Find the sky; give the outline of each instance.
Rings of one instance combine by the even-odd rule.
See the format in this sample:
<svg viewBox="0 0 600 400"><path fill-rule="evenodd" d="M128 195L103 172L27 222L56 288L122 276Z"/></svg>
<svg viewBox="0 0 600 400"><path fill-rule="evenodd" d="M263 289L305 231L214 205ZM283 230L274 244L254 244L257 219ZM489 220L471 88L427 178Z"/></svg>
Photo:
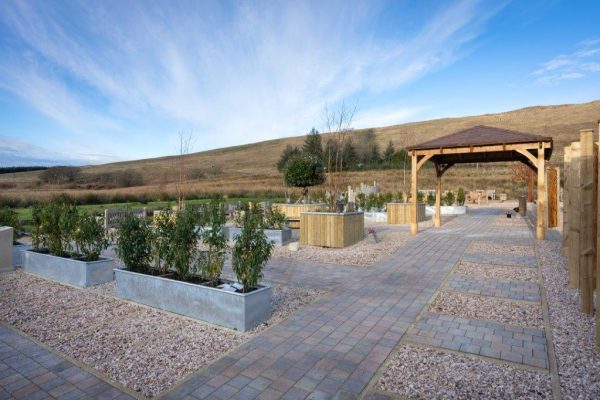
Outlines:
<svg viewBox="0 0 600 400"><path fill-rule="evenodd" d="M323 131L325 106L335 109L342 103L357 105L353 128L384 126L436 118L499 112L535 105L578 103L600 99L600 1L553 0L365 1L218 1L4 0L0 2L0 166L24 165L93 164L176 154L179 133L193 135L193 152L303 134L314 127Z"/></svg>

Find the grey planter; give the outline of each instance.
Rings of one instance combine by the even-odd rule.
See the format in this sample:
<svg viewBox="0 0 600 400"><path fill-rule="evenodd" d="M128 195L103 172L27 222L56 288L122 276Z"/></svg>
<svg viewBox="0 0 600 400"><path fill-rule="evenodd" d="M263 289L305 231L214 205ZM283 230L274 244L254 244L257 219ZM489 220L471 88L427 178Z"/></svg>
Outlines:
<svg viewBox="0 0 600 400"><path fill-rule="evenodd" d="M63 283L84 287L96 285L112 281L114 278L113 270L115 266L114 260L110 259L103 259L92 262L87 262L40 253L28 250L22 252L23 270L26 272L38 275Z"/></svg>
<svg viewBox="0 0 600 400"><path fill-rule="evenodd" d="M267 237L267 239L277 246L282 246L288 242L292 239L292 230L288 228L285 228L281 230L269 229L264 229L263 231ZM226 238L230 241L234 241L236 236L241 234L242 229L237 227L230 226L225 230Z"/></svg>
<svg viewBox="0 0 600 400"><path fill-rule="evenodd" d="M271 287L264 286L250 293L236 293L210 287L156 276L147 275L122 269L115 269L116 287L116 295L121 298L189 317L241 331L249 330L269 318L271 314Z"/></svg>
<svg viewBox="0 0 600 400"><path fill-rule="evenodd" d="M12 256L13 254L13 264L15 267L18 266L22 266L23 264L23 252L27 250L31 250L32 246L28 244L20 244L16 245L13 245Z"/></svg>

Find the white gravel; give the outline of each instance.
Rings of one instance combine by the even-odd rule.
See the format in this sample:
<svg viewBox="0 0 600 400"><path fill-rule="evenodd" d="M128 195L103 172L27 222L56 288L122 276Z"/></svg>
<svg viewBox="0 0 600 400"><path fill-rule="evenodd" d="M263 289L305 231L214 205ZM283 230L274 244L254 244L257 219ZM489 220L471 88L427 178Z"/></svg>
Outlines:
<svg viewBox="0 0 600 400"><path fill-rule="evenodd" d="M148 307L140 306L114 298L114 282L93 288L79 289L36 277L18 270L0 275L0 319L42 342L104 373L125 386L148 396L156 396L186 376L200 369L249 339L254 335L288 317L300 307L313 301L325 292L318 290L274 285L273 300L274 312L272 318L252 331L243 333L159 311Z"/></svg>
<svg viewBox="0 0 600 400"><path fill-rule="evenodd" d="M579 313L579 297L577 289L568 289L568 273L566 268L567 260L561 254L561 242L538 241L538 249L542 275L545 285L555 349L558 365L560 381L563 397L569 399L600 399L600 353L595 350L595 328L594 317Z"/></svg>
<svg viewBox="0 0 600 400"><path fill-rule="evenodd" d="M286 258L301 261L310 261L318 263L363 266L372 266L377 262L393 254L411 238L410 233L406 231L400 231L389 229L385 230L374 228L379 242L375 243L372 237L367 237L360 242L348 247L341 249L300 245L298 251L292 251L286 246L278 247L274 249L273 258Z"/></svg>
<svg viewBox="0 0 600 400"><path fill-rule="evenodd" d="M386 369L376 384L377 389L397 393L408 398L435 399L540 399L551 397L550 374L517 368L507 365L494 363L429 348L409 345L403 345L389 363Z"/></svg>
<svg viewBox="0 0 600 400"><path fill-rule="evenodd" d="M499 322L506 324L531 327L543 329L544 325L542 309L539 305L492 297L476 296L460 293L446 291L442 291L437 297L430 307L430 311L467 318Z"/></svg>
<svg viewBox="0 0 600 400"><path fill-rule="evenodd" d="M483 264L463 261L452 271L457 274L469 276L500 279L503 280L515 280L533 282L538 282L538 272L536 268L512 266L501 266L490 264Z"/></svg>
<svg viewBox="0 0 600 400"><path fill-rule="evenodd" d="M499 244L491 242L485 241L472 241L469 246L468 251L474 252L478 252L494 254L510 254L518 256L535 256L534 250L532 246L523 246L515 245Z"/></svg>

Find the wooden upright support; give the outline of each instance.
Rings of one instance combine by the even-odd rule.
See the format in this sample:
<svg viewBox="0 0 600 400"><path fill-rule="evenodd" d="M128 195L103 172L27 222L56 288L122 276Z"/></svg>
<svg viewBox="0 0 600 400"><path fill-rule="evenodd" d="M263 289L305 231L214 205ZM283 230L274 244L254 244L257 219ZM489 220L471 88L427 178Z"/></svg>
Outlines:
<svg viewBox="0 0 600 400"><path fill-rule="evenodd" d="M411 204L412 208L411 223L411 234L415 236L418 232L418 198L417 178L418 170L417 155L413 153L411 159Z"/></svg>
<svg viewBox="0 0 600 400"><path fill-rule="evenodd" d="M558 168L553 167L547 169L547 177L548 213L548 227L553 228L558 226L559 218L558 214L559 212L559 175Z"/></svg>
<svg viewBox="0 0 600 400"><path fill-rule="evenodd" d="M600 249L600 237L596 234L596 249L597 255L595 269L596 267L596 325L596 349L600 352L600 293L598 292L600 289L600 255L597 254ZM597 230L599 229L600 225L600 173L596 172L597 178L596 184L597 186L597 203L596 222ZM598 130L599 134L598 138L600 144L600 121L598 121Z"/></svg>
<svg viewBox="0 0 600 400"><path fill-rule="evenodd" d="M569 265L569 287L574 288L579 288L579 264L580 260L579 253L580 223L580 210L579 206L580 190L580 142L573 142L570 147L571 149L571 156L569 182L569 195L571 200L569 210L569 244L568 242L569 255L568 259Z"/></svg>
<svg viewBox="0 0 600 400"><path fill-rule="evenodd" d="M580 184L581 191L580 200L580 235L579 246L580 266L579 270L580 282L580 298L581 300L580 309L582 313L593 314L593 285L594 265L593 263L596 240L593 236L593 219L597 218L593 213L593 167L594 161L593 156L594 150L593 129L580 130L581 153L580 160L581 179Z"/></svg>
<svg viewBox="0 0 600 400"><path fill-rule="evenodd" d="M545 160L544 155L545 151L541 142L537 151L538 154L537 159L537 178L538 182L537 211L536 236L538 240L543 240L545 237L545 223L547 210L546 201L545 167Z"/></svg>
<svg viewBox="0 0 600 400"><path fill-rule="evenodd" d="M570 184L569 179L570 170L571 154L571 147L567 145L564 149L563 176L563 221L563 230L562 253L566 257L568 254L569 228L570 208L571 201L570 197L569 188Z"/></svg>
<svg viewBox="0 0 600 400"><path fill-rule="evenodd" d="M441 207L442 185L442 173L438 165L436 165L436 190L435 188L436 194L435 205L434 226L437 228L441 227Z"/></svg>

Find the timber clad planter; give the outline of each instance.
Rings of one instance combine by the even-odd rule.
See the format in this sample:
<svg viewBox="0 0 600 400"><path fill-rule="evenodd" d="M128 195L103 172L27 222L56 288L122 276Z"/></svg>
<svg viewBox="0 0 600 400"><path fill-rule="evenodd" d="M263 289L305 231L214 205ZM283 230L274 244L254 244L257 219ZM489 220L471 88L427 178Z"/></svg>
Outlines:
<svg viewBox="0 0 600 400"><path fill-rule="evenodd" d="M396 225L411 224L411 219L410 217L412 212L411 207L411 203L387 203L386 207L387 211L387 223L390 224ZM425 221L426 217L426 207L425 203L418 203L418 222Z"/></svg>
<svg viewBox="0 0 600 400"><path fill-rule="evenodd" d="M336 213L324 212L302 212L300 220L300 244L326 247L343 248L354 244L364 239L364 212L358 212Z"/></svg>
<svg viewBox="0 0 600 400"><path fill-rule="evenodd" d="M114 278L113 270L115 266L113 259L101 259L97 261L89 262L50 255L29 250L22 252L23 270L26 272L38 275L63 283L84 287L96 285L112 281Z"/></svg>
<svg viewBox="0 0 600 400"><path fill-rule="evenodd" d="M301 204L303 203L296 204L279 203L271 205L279 210L278 211L284 214L288 222L288 226L292 228L299 228L300 214L303 212L313 212L318 211L327 206L327 204L323 203L317 203Z"/></svg>
<svg viewBox="0 0 600 400"><path fill-rule="evenodd" d="M122 269L115 269L116 289L116 295L121 298L189 317L241 331L245 331L255 327L270 317L271 313L271 286L262 286L250 293L237 293L211 287L162 277L143 274Z"/></svg>
<svg viewBox="0 0 600 400"><path fill-rule="evenodd" d="M292 239L292 230L288 228L285 228L281 230L273 229L262 229L267 238L272 243L277 246L281 246L283 245ZM242 229L237 227L228 227L225 231L227 240L231 241L235 240L236 235L241 235Z"/></svg>

